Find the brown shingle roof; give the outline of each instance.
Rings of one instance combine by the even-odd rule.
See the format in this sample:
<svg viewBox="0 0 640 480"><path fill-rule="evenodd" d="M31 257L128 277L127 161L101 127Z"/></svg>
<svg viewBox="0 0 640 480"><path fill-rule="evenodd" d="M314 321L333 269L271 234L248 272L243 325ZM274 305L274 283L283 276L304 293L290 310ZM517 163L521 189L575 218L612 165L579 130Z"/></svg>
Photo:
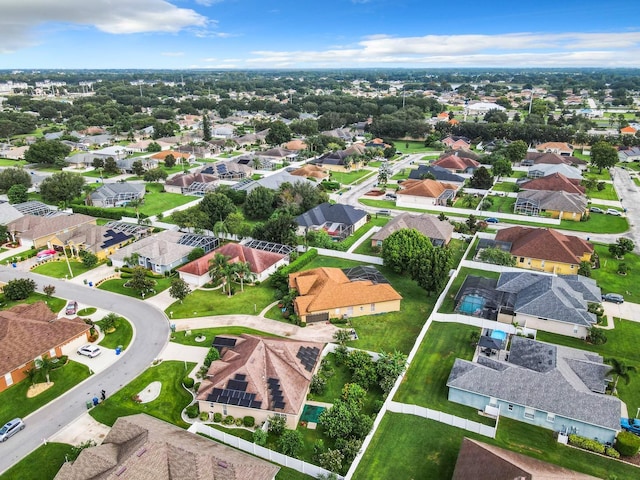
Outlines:
<svg viewBox="0 0 640 480"><path fill-rule="evenodd" d="M212 362L208 372L198 391L197 400L206 400L210 392L215 388L226 389L229 380L234 378L236 374L243 374L247 383L246 392L256 394L255 400L261 402L261 410L277 411L290 414L298 414L305 400L315 366L310 371L306 369L298 355L301 347L322 349L324 345L320 343L301 341L280 338L262 337L246 334L242 334L232 349L223 350L220 360ZM283 409L275 409L268 383L268 378L276 378L280 380L280 387L285 405ZM321 359L318 355L316 363Z"/></svg>
<svg viewBox="0 0 640 480"><path fill-rule="evenodd" d="M306 165L291 172L292 175L307 177L312 177L320 179L326 178L329 174L323 168L315 165L310 164L306 164Z"/></svg>
<svg viewBox="0 0 640 480"><path fill-rule="evenodd" d="M403 213L395 217L380 230L372 235L371 240L378 241L383 241L390 235L396 231L403 229L413 228L429 238L442 240L446 243L450 240L454 229L450 222L439 220L436 216L428 214L416 215L412 215L408 213Z"/></svg>
<svg viewBox="0 0 640 480"><path fill-rule="evenodd" d="M289 286L296 289L300 294L295 299L296 310L301 315L306 315L314 312L340 308L402 299L401 295L388 284L375 284L370 281L350 281L343 271L337 268L329 268L323 267L301 272L297 272L289 275Z"/></svg>
<svg viewBox="0 0 640 480"><path fill-rule="evenodd" d="M188 187L195 182L208 183L214 182L218 180L218 176L211 174L195 173L191 173L185 174L184 173L176 175L170 179L166 180L165 184L172 186L184 187Z"/></svg>
<svg viewBox="0 0 640 480"><path fill-rule="evenodd" d="M397 192L398 195L407 195L420 196L434 198L438 198L444 191L449 190L458 191L458 186L448 183L444 183L430 179L425 179L423 180L407 180L402 183L403 189Z"/></svg>
<svg viewBox="0 0 640 480"><path fill-rule="evenodd" d="M536 147L537 150L542 151L552 150L556 150L560 152L573 152L573 147L569 144L565 142L545 142L547 143L538 144Z"/></svg>
<svg viewBox="0 0 640 480"><path fill-rule="evenodd" d="M2 347L0 351L0 375L10 372L56 347L69 341L88 331L90 327L79 318L70 319L57 317L44 302L37 302L31 305L21 304L0 312L0 343Z"/></svg>
<svg viewBox="0 0 640 480"><path fill-rule="evenodd" d="M433 165L442 167L443 168L459 170L464 170L470 167L476 168L480 166L480 163L473 159L454 155L449 155L438 160L433 163Z"/></svg>
<svg viewBox="0 0 640 480"><path fill-rule="evenodd" d="M586 253L593 253L593 246L588 242L578 237L565 235L560 233L553 229L535 228L517 226L500 230L496 235L496 241L508 242L512 244L510 251L512 255L573 264L579 264L582 256Z"/></svg>
<svg viewBox="0 0 640 480"><path fill-rule="evenodd" d="M90 216L81 214L72 214L70 215L58 215L54 217L44 217L32 215L26 215L12 222L7 225L8 230L12 232L19 232L22 238L34 240L48 235L52 235L58 232L87 223L95 223L96 219Z"/></svg>
<svg viewBox="0 0 640 480"><path fill-rule="evenodd" d="M588 162L579 158L571 156L564 156L556 153L548 152L540 153L542 152L527 152L525 159L529 160L533 160L534 164L555 164L578 165L584 165Z"/></svg>
<svg viewBox="0 0 640 480"><path fill-rule="evenodd" d="M553 173L553 174L530 180L521 184L520 187L523 190L536 190L559 191L563 191L570 193L585 194L585 187L580 184L580 179L570 179L560 173Z"/></svg>
<svg viewBox="0 0 640 480"><path fill-rule="evenodd" d="M242 245L234 243L229 243L179 268L178 271L199 276L207 274L209 266L209 261L214 258L216 254L222 254L228 258L229 263L244 262L248 262L253 273L259 274L284 258L285 255L252 248Z"/></svg>
<svg viewBox="0 0 640 480"><path fill-rule="evenodd" d="M220 480L272 480L279 470L278 466L217 442L189 432L178 427L144 414L139 414L118 418L101 445L84 449L73 463L64 463L54 480L103 480L115 478L121 478L140 480L169 480L174 479L207 480L213 479ZM125 475L119 477L118 472Z"/></svg>

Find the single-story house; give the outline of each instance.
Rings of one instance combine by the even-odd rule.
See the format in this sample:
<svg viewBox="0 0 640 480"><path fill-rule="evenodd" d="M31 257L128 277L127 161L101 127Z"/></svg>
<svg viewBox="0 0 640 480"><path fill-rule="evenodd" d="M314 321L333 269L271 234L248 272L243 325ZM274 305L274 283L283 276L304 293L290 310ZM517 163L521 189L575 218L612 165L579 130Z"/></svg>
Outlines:
<svg viewBox="0 0 640 480"><path fill-rule="evenodd" d="M340 128L336 128L336 129L324 131L321 132L322 135L331 137L338 138L346 142L350 142L353 138L354 134L350 129Z"/></svg>
<svg viewBox="0 0 640 480"><path fill-rule="evenodd" d="M309 322L327 321L331 318L352 317L399 311L402 297L374 267L360 267L356 272L351 269L344 271L337 268L319 268L289 274L289 287L297 291L298 295L294 300L294 310L302 322ZM363 275L362 269L367 269Z"/></svg>
<svg viewBox="0 0 640 480"><path fill-rule="evenodd" d="M394 232L404 229L414 229L428 237L434 246L446 246L451 239L454 229L453 225L449 222L440 220L437 216L429 214L416 215L405 212L393 218L383 227L371 236L371 247L381 247L385 239Z"/></svg>
<svg viewBox="0 0 640 480"><path fill-rule="evenodd" d="M274 415L285 416L287 428L296 429L313 376L319 364L324 345L320 343L242 334L238 337L216 337L212 345L219 349L220 359L213 362L201 384L196 397L201 412L220 413L224 416L231 415L235 417L253 416L258 425Z"/></svg>
<svg viewBox="0 0 640 480"><path fill-rule="evenodd" d="M69 247L73 255L78 255L80 251L86 250L95 254L99 260L103 260L114 253L128 243L135 239L134 234L130 233L111 227L89 224L85 224L69 232L58 233L49 242L52 247Z"/></svg>
<svg viewBox="0 0 640 480"><path fill-rule="evenodd" d="M556 172L546 176L527 180L519 184L520 190L533 190L556 191L563 191L572 194L585 194L585 187L580 184L580 179L568 178L561 173Z"/></svg>
<svg viewBox="0 0 640 480"><path fill-rule="evenodd" d="M116 161L116 165L123 173L127 173L131 174L135 173L133 169L134 163L139 162L144 170L150 170L158 167L160 162L156 159L149 157L129 157L117 160Z"/></svg>
<svg viewBox="0 0 640 480"><path fill-rule="evenodd" d="M229 161L220 161L208 165L204 168L200 170L200 173L205 174L214 175L223 180L240 180L250 176L252 172L252 168L247 165L243 165Z"/></svg>
<svg viewBox="0 0 640 480"><path fill-rule="evenodd" d="M462 136L454 136L450 135L440 141L448 148L451 149L469 149L471 146L471 141L469 138ZM448 121L448 114L447 119Z"/></svg>
<svg viewBox="0 0 640 480"><path fill-rule="evenodd" d="M296 176L309 178L310 177L320 180L327 178L329 174L326 170L321 167L315 165L307 164L302 167L294 170L290 172L292 175Z"/></svg>
<svg viewBox="0 0 640 480"><path fill-rule="evenodd" d="M348 157L354 158L365 153L366 147L362 144L355 144L345 149L326 153L317 158L310 160L308 163L319 166L328 170L339 172L345 172L361 168L363 164L359 159L351 163L345 163L345 159Z"/></svg>
<svg viewBox="0 0 640 480"><path fill-rule="evenodd" d="M86 215L80 214L60 215L49 217L38 216L29 214L21 217L7 224L8 232L15 241L19 241L21 245L32 246L36 248L47 247L52 246L48 243L58 235L64 232L71 232L83 225L90 224L96 225L96 218Z"/></svg>
<svg viewBox="0 0 640 480"><path fill-rule="evenodd" d="M307 144L302 140L298 139L294 139L282 145L284 148L290 151L298 152L304 150L308 148Z"/></svg>
<svg viewBox="0 0 640 480"><path fill-rule="evenodd" d="M634 127L630 126L627 126L620 129L620 134L623 135L634 135L638 132L637 131Z"/></svg>
<svg viewBox="0 0 640 480"><path fill-rule="evenodd" d="M159 480L184 479L267 480L274 480L280 468L278 466L218 442L187 431L181 428L143 413L118 418L100 444L83 449L74 462L64 462L54 480L79 480L117 478L121 476L132 479L150 479Z"/></svg>
<svg viewBox="0 0 640 480"><path fill-rule="evenodd" d="M19 160L23 159L26 152L29 148L29 144L24 146L16 147L11 147L7 150L3 150L0 154L0 158L1 157L13 160Z"/></svg>
<svg viewBox="0 0 640 480"><path fill-rule="evenodd" d="M427 165L419 165L417 169L411 169L409 173L409 179L417 180L421 180L425 179L431 175L438 181L448 183L457 183L462 185L465 181L465 178L452 172L445 168L437 166Z"/></svg>
<svg viewBox="0 0 640 480"><path fill-rule="evenodd" d="M265 151L256 152L255 155L260 158L266 160L270 162L277 162L281 163L284 161L292 161L298 155L295 151L280 147L276 147Z"/></svg>
<svg viewBox="0 0 640 480"><path fill-rule="evenodd" d="M454 173L472 173L480 166L479 162L471 158L464 157L457 155L449 155L439 159L432 164L434 166L438 166L446 169Z"/></svg>
<svg viewBox="0 0 640 480"><path fill-rule="evenodd" d="M573 146L565 142L547 142L540 144L536 145L535 149L540 152L546 152L554 153L565 156L571 156L574 150Z"/></svg>
<svg viewBox="0 0 640 480"><path fill-rule="evenodd" d="M265 176L257 180L248 181L237 183L231 187L235 190L245 191L248 193L260 186L274 190L278 190L282 184L287 183L293 184L301 182L303 183L307 183L317 188L318 183L303 177L293 175L285 170L282 170L270 175Z"/></svg>
<svg viewBox="0 0 640 480"><path fill-rule="evenodd" d="M551 218L557 218L567 220L580 221L583 216L587 213L587 199L585 195L581 194L573 194L562 191L531 190L519 192L514 207L514 212L520 214L538 216L542 213L548 213Z"/></svg>
<svg viewBox="0 0 640 480"><path fill-rule="evenodd" d="M524 479L533 480L537 479L552 480L596 480L598 478L571 470L509 450L465 437L462 443L457 459L452 480L507 480Z"/></svg>
<svg viewBox="0 0 640 480"><path fill-rule="evenodd" d="M560 274L577 274L581 262L586 261L590 262L594 249L590 243L576 236L565 235L553 229L514 226L509 228L499 230L494 239L498 242L505 242L511 245L510 252L516 260L517 267Z"/></svg>
<svg viewBox="0 0 640 480"><path fill-rule="evenodd" d="M93 154L93 152L88 152L84 153L78 153L67 157L63 160L70 166L79 169L85 169L92 166L94 159L101 158Z"/></svg>
<svg viewBox="0 0 640 480"><path fill-rule="evenodd" d="M21 212L12 205L6 201L0 203L0 225L6 225L11 222L12 222L23 216L23 213Z"/></svg>
<svg viewBox="0 0 640 480"><path fill-rule="evenodd" d="M149 158L151 158L158 161L163 162L168 155L173 155L176 161L176 164L187 163L189 164L195 161L195 155L188 153L183 153L179 151L173 150L164 150L156 153Z"/></svg>
<svg viewBox="0 0 640 480"><path fill-rule="evenodd" d="M218 183L218 177L215 175L198 172L194 173L183 173L175 175L165 181L165 192L178 193L186 195L193 195L202 196L206 193L215 189Z"/></svg>
<svg viewBox="0 0 640 480"><path fill-rule="evenodd" d="M560 173L569 179L575 179L581 181L583 177L581 170L575 167L565 164L541 164L534 165L529 168L527 175L528 178L536 178L545 177L556 173Z"/></svg>
<svg viewBox="0 0 640 480"><path fill-rule="evenodd" d="M163 274L185 263L188 259L189 253L195 248L200 247L207 253L218 246L219 242L217 238L203 235L191 234L170 230L165 230L154 235L143 238L134 243L125 246L113 254L111 258L114 267L121 267L127 264L126 258L130 260L136 254L138 259L137 264L151 270L156 273Z"/></svg>
<svg viewBox="0 0 640 480"><path fill-rule="evenodd" d="M99 158L104 159L111 157L115 160L121 159L125 157L129 154L128 151L125 147L117 145L105 147L101 149L95 150L91 152L94 155Z"/></svg>
<svg viewBox="0 0 640 480"><path fill-rule="evenodd" d="M522 166L529 166L541 164L564 164L575 167L583 171L588 167L588 162L577 157L561 155L557 153L547 152L527 152L525 158L521 163Z"/></svg>
<svg viewBox="0 0 640 480"><path fill-rule="evenodd" d="M149 146L153 141L152 139L147 139L145 140L141 140L127 144L125 147L130 154L137 153L146 152Z"/></svg>
<svg viewBox="0 0 640 480"><path fill-rule="evenodd" d="M479 354L476 362L456 358L447 382L449 401L484 410L488 407L499 410L499 415L566 434L575 434L602 442L613 443L620 428L620 419L622 412L622 403L619 398L605 394L605 388L610 379L610 366L603 363L603 358L596 353L540 342L525 337L513 336L508 357L489 358Z"/></svg>
<svg viewBox="0 0 640 480"><path fill-rule="evenodd" d="M211 281L209 273L209 263L218 253L228 258L229 263L243 262L249 264L251 272L255 275L254 281L264 281L281 266L288 264L288 255L252 248L247 246L234 243L228 243L189 263L177 269L180 277L188 283L195 286L200 287Z"/></svg>
<svg viewBox="0 0 640 480"><path fill-rule="evenodd" d="M476 103L471 103L465 106L465 109L469 115L484 115L490 111L494 110L502 112L506 111L506 108L496 103L492 102L474 102Z"/></svg>
<svg viewBox="0 0 640 480"><path fill-rule="evenodd" d="M130 202L134 200L143 199L145 192L145 185L125 182L117 182L104 184L91 193L87 199L87 203L93 206L100 207L120 207L125 206Z"/></svg>
<svg viewBox="0 0 640 480"><path fill-rule="evenodd" d="M640 146L634 146L632 147L619 147L618 156L620 162L627 162L640 161Z"/></svg>
<svg viewBox="0 0 640 480"><path fill-rule="evenodd" d="M453 201L461 184L445 183L430 179L423 180L407 180L401 184L402 189L397 192L396 206L408 207L425 208L434 205L442 205L446 206L449 200Z"/></svg>
<svg viewBox="0 0 640 480"><path fill-rule="evenodd" d="M306 234L307 230L315 230L324 229L330 236L336 240L343 240L361 227L364 226L367 220L367 212L349 205L343 204L332 204L325 202L298 216L295 220L298 225L297 234L301 236Z"/></svg>
<svg viewBox="0 0 640 480"><path fill-rule="evenodd" d="M254 133L246 134L242 136L233 138L233 141L237 143L239 146L243 146L257 144L261 144L265 142L266 137L269 133L269 129L267 129Z"/></svg>
<svg viewBox="0 0 640 480"><path fill-rule="evenodd" d="M34 366L34 361L45 356L52 358L68 354L87 341L90 326L78 317L70 319L58 316L50 310L45 302L40 301L30 305L24 304L17 305L9 309L0 311L0 342L2 346L2 352L0 356L0 392L21 381L26 377L25 371Z"/></svg>

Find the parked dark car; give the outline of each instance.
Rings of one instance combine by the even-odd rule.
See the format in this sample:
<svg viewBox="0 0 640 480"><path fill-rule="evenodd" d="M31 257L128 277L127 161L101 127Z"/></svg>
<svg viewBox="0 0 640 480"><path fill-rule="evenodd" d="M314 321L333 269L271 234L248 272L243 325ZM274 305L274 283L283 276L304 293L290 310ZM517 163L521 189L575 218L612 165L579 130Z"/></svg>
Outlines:
<svg viewBox="0 0 640 480"><path fill-rule="evenodd" d="M624 298L622 295L614 293L608 293L603 295L602 296L602 300L614 303L620 304L624 302Z"/></svg>
<svg viewBox="0 0 640 480"><path fill-rule="evenodd" d="M489 217L484 220L488 223L492 223L495 224L499 223L499 219L498 219L494 217Z"/></svg>

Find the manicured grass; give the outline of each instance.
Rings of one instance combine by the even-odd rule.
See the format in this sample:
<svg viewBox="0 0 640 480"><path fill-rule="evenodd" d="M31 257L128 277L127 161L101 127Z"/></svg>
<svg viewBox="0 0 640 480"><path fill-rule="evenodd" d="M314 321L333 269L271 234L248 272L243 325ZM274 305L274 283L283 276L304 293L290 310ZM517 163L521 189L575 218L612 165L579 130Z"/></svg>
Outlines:
<svg viewBox="0 0 640 480"><path fill-rule="evenodd" d="M611 180L611 176L608 169L603 169L601 173L598 167L589 167L586 173L585 178L594 178L599 181L604 180ZM589 160L589 156L584 159Z"/></svg>
<svg viewBox="0 0 640 480"><path fill-rule="evenodd" d="M471 204L466 203L467 199L462 196L457 198L452 207L459 208L475 209L480 202L480 201L482 197L478 196L471 196L471 200L472 200Z"/></svg>
<svg viewBox="0 0 640 480"><path fill-rule="evenodd" d="M325 358L328 364L334 372L331 376L327 377L326 387L324 392L321 394L314 394L310 392L307 396L308 400L323 402L332 403L337 399L341 397L342 389L346 383L349 383L351 379L351 374L348 369L343 366L338 367L335 362L336 358L334 353L330 353Z"/></svg>
<svg viewBox="0 0 640 480"><path fill-rule="evenodd" d="M105 331L105 338L98 344L107 348L114 349L119 346L123 346L123 350L126 349L132 340L133 336L133 329L130 323L122 317L118 317L115 323L115 330L110 333ZM96 324L102 327L102 322L97 320Z"/></svg>
<svg viewBox="0 0 640 480"><path fill-rule="evenodd" d="M344 185L348 185L355 182L360 179L373 172L369 171L371 170L362 169L346 172L331 172L330 179L331 181L338 182Z"/></svg>
<svg viewBox="0 0 640 480"><path fill-rule="evenodd" d="M604 183L604 190L599 190L596 188L587 191L587 196L591 198L596 199L610 200L615 201L619 199L617 194L612 184L608 183Z"/></svg>
<svg viewBox="0 0 640 480"><path fill-rule="evenodd" d="M230 297L220 289L216 290L196 290L189 294L181 304L178 300L165 309L165 313L172 319L199 317L215 315L240 314L256 314L275 300L275 292L272 287L269 280L257 286L245 285L243 293L240 289L240 285L233 283L236 293Z"/></svg>
<svg viewBox="0 0 640 480"><path fill-rule="evenodd" d="M183 428L189 427L181 418L181 412L192 400L192 395L182 387L182 379L195 367L196 363L177 361L165 361L156 366L152 366L120 390L111 395L107 391L107 399L96 407L92 408L89 413L96 420L111 427L118 417L140 413L145 413ZM161 393L158 398L148 403L142 404L136 402L131 398L143 391L152 381L162 381Z"/></svg>
<svg viewBox="0 0 640 480"><path fill-rule="evenodd" d="M492 188L493 191L508 192L516 192L518 191L518 187L516 183L508 182L500 182L495 184Z"/></svg>
<svg viewBox="0 0 640 480"><path fill-rule="evenodd" d="M186 196L181 194L169 193L163 191L164 186L161 184L152 183L146 184L146 188L149 193L145 194L143 202L138 211L149 216L153 216L165 211L185 204L195 200L195 197ZM131 217L136 217L135 209L129 207L126 214Z"/></svg>
<svg viewBox="0 0 640 480"><path fill-rule="evenodd" d="M73 447L71 445L60 443L48 443L38 448L17 463L0 476L0 480L12 480L16 479L25 480L52 480L57 474L59 470L65 461L65 456L71 454ZM33 467L37 464L37 468Z"/></svg>
<svg viewBox="0 0 640 480"><path fill-rule="evenodd" d="M69 260L68 266L66 261L64 259L60 261L51 261L43 264L33 269L33 272L56 278L71 278L69 274L69 265L74 277L85 273L91 270L91 268L87 268L82 262Z"/></svg>
<svg viewBox="0 0 640 480"><path fill-rule="evenodd" d="M475 331L479 332L479 328L460 324L433 322L430 327L396 395L394 400L402 403L413 404L441 411L489 425L495 425L494 421L486 417L479 416L476 409L451 402L447 399L448 391L446 383L456 358L469 360L473 358L474 349L469 341L471 333Z"/></svg>
<svg viewBox="0 0 640 480"><path fill-rule="evenodd" d="M603 214L594 214L589 215L589 220L582 222L578 221L562 220L558 226L552 226L557 229L595 233L609 233L614 234L626 232L629 228L629 224L626 217L619 217ZM517 220L501 219L501 222L507 223L520 224L545 228L550 228L549 224L540 223L535 221L536 217L529 217L523 216L523 220Z"/></svg>
<svg viewBox="0 0 640 480"><path fill-rule="evenodd" d="M374 256L381 256L380 247L372 247L370 238L359 245L354 251L354 253L358 254Z"/></svg>
<svg viewBox="0 0 640 480"><path fill-rule="evenodd" d="M378 216L374 214L369 222L368 222L351 235L341 242L342 248L347 250L363 236L364 236L370 231L372 227L377 226L381 227L385 225L389 222L391 218L387 216Z"/></svg>
<svg viewBox="0 0 640 480"><path fill-rule="evenodd" d="M640 256L632 253L627 253L623 260L618 260L611 255L608 250L608 245L596 244L594 247L600 259L600 269L592 269L592 278L594 278L604 293L618 293L623 295L627 301L636 302L640 302L640 285L637 284L640 273ZM627 275L619 275L617 272L618 264L624 263L628 266L628 271Z"/></svg>
<svg viewBox="0 0 640 480"><path fill-rule="evenodd" d="M49 298L45 295L34 291L27 299L14 301L6 299L4 295L0 293L0 310L4 310L20 304L32 304L43 300L55 314L59 312L66 306L66 300L60 298L54 297Z"/></svg>
<svg viewBox="0 0 640 480"><path fill-rule="evenodd" d="M467 437L521 453L538 459L601 478L610 478L629 479L638 477L638 468L606 457L571 448L558 443L555 439L552 431L506 418L501 417L496 440L434 421L410 415L386 413L354 476L354 480L372 480L393 478L404 479L451 479L463 437Z"/></svg>
<svg viewBox="0 0 640 480"><path fill-rule="evenodd" d="M27 163L29 163L24 160L15 160L4 158L0 158L0 167L14 167L23 166L27 164Z"/></svg>
<svg viewBox="0 0 640 480"><path fill-rule="evenodd" d="M89 308L84 308L78 311L77 314L78 316L83 317L89 316L95 313L98 310L94 307L87 307Z"/></svg>
<svg viewBox="0 0 640 480"><path fill-rule="evenodd" d="M405 167L399 171L390 178L393 180L405 180L409 178L410 173L413 169L409 167Z"/></svg>
<svg viewBox="0 0 640 480"><path fill-rule="evenodd" d="M191 335L187 336L185 331L180 331L173 334L171 341L184 345L193 346L210 347L213 340L217 335L240 335L244 333L253 335L257 335L267 337L279 337L276 335L245 327L235 326L225 326L223 327L207 328L191 330ZM206 338L206 340L202 342L198 342L194 339L203 334Z"/></svg>
<svg viewBox="0 0 640 480"><path fill-rule="evenodd" d="M514 178L518 179L519 178L523 178L527 177L528 173L529 172L523 171L513 171L511 175L510 174L510 178Z"/></svg>
<svg viewBox="0 0 640 480"><path fill-rule="evenodd" d="M513 209L517 199L510 197L505 197L491 196L490 198L493 203L490 208L489 208L484 211L490 212L513 213Z"/></svg>
<svg viewBox="0 0 640 480"><path fill-rule="evenodd" d="M396 150L401 152L404 154L410 154L426 152L433 152L438 150L430 147L425 147L423 141L392 140L394 142Z"/></svg>
<svg viewBox="0 0 640 480"><path fill-rule="evenodd" d="M99 289L121 294L140 299L143 298L137 291L123 285L130 279L114 279L105 281L98 286ZM163 277L161 278L153 278L156 282L153 292L145 294L144 298L149 298L166 289L169 288L172 278L168 277Z"/></svg>
<svg viewBox="0 0 640 480"><path fill-rule="evenodd" d="M453 282L439 310L438 311L442 313L454 313L455 303L455 297L467 276L471 275L488 278L498 278L500 274L497 272L485 271L487 270L474 269L463 267L460 270L457 276Z"/></svg>
<svg viewBox="0 0 640 480"><path fill-rule="evenodd" d="M0 424L3 424L15 417L25 417L39 408L57 398L84 380L89 377L89 370L87 366L69 360L67 364L59 368L50 371L50 379L53 385L45 391L32 398L27 398L26 394L30 384L29 380L27 379L12 386L6 390L0 393ZM35 379L36 383L46 382L46 377L39 371Z"/></svg>
<svg viewBox="0 0 640 480"><path fill-rule="evenodd" d="M113 173L102 172L102 176L98 170L92 170L81 174L84 175L82 176L93 178L102 178L106 179L121 175L121 172Z"/></svg>

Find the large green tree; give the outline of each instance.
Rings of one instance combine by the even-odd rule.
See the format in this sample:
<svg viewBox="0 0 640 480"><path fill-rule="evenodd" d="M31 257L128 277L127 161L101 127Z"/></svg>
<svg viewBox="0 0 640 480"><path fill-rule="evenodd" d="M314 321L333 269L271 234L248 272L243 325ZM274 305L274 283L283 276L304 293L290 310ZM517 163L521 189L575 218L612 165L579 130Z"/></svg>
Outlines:
<svg viewBox="0 0 640 480"><path fill-rule="evenodd" d="M474 173L470 180L470 187L478 189L489 189L493 184L493 178L489 172L484 166L480 166Z"/></svg>
<svg viewBox="0 0 640 480"><path fill-rule="evenodd" d="M382 247L382 256L385 266L390 268L397 273L402 273L409 272L414 258L423 254L433 249L431 242L426 236L414 229L400 229L390 235L384 241Z"/></svg>
<svg viewBox="0 0 640 480"><path fill-rule="evenodd" d="M204 197L202 201L198 205L199 209L207 215L207 228L212 229L215 223L219 221L223 221L232 213L237 210L232 201L225 194L214 192L209 192Z"/></svg>
<svg viewBox="0 0 640 480"><path fill-rule="evenodd" d="M597 167L598 167L600 172L605 168L607 169L613 167L618 161L618 157L617 150L607 142L603 141L599 141L594 144L591 149L591 163Z"/></svg>
<svg viewBox="0 0 640 480"><path fill-rule="evenodd" d="M11 280L3 287L3 292L6 298L13 301L18 300L24 300L35 291L36 285L35 281L31 279L23 278Z"/></svg>
<svg viewBox="0 0 640 480"><path fill-rule="evenodd" d="M244 212L246 217L250 219L266 219L270 217L274 210L275 192L268 188L259 185L248 194L243 207Z"/></svg>
<svg viewBox="0 0 640 480"><path fill-rule="evenodd" d="M55 204L63 202L67 205L73 200L81 195L85 180L80 174L70 172L62 171L44 179L40 186L40 192L43 199L47 202Z"/></svg>
<svg viewBox="0 0 640 480"><path fill-rule="evenodd" d="M178 300L182 303L184 298L191 292L189 285L183 279L179 278L174 278L171 283L169 291L170 296Z"/></svg>
<svg viewBox="0 0 640 480"><path fill-rule="evenodd" d="M513 163L520 162L525 158L528 148L527 144L521 140L517 140L512 142L504 149L504 153L509 160Z"/></svg>
<svg viewBox="0 0 640 480"><path fill-rule="evenodd" d="M28 150L24 153L24 158L27 162L32 163L54 165L64 164L64 160L71 151L71 148L57 140L40 140L30 146Z"/></svg>
<svg viewBox="0 0 640 480"><path fill-rule="evenodd" d="M27 189L32 186L31 177L27 171L22 168L11 167L0 171L0 193L6 193L13 185L24 185Z"/></svg>
<svg viewBox="0 0 640 480"><path fill-rule="evenodd" d="M14 184L7 192L7 196L10 203L13 204L26 202L28 199L27 187L22 184Z"/></svg>
<svg viewBox="0 0 640 480"><path fill-rule="evenodd" d="M126 285L136 291L142 296L151 291L154 287L156 283L155 281L147 276L148 270L141 266L134 266L132 270L131 278L127 281Z"/></svg>
<svg viewBox="0 0 640 480"><path fill-rule="evenodd" d="M271 145L279 145L287 142L291 140L292 136L291 131L285 123L281 121L275 121L269 125L269 132L265 138L266 142Z"/></svg>
<svg viewBox="0 0 640 480"><path fill-rule="evenodd" d="M289 245L296 245L297 243L296 233L297 225L293 216L286 214L281 214L270 219L262 225L256 225L253 231L253 235L255 238L271 242Z"/></svg>

